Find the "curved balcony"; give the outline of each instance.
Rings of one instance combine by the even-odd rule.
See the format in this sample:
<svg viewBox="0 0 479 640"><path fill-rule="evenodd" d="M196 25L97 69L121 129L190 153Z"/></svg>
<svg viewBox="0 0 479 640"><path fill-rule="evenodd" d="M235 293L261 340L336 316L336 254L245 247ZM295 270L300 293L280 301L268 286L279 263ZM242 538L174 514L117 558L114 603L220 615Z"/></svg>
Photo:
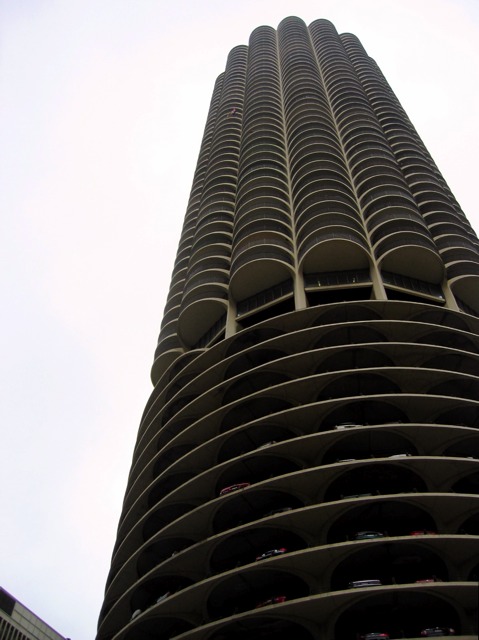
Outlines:
<svg viewBox="0 0 479 640"><path fill-rule="evenodd" d="M318 229L308 235L300 245L299 250L300 264L304 273L313 273L325 271L367 269L370 263L370 254L369 247L363 235L347 227L329 226L323 230Z"/></svg>
<svg viewBox="0 0 479 640"><path fill-rule="evenodd" d="M213 287L210 282L193 289L183 302L178 320L178 334L183 344L191 347L195 346L198 342L226 313L228 295L226 286L217 285Z"/></svg>
<svg viewBox="0 0 479 640"><path fill-rule="evenodd" d="M230 293L235 301L240 301L290 278L292 274L293 256L293 251L291 243L286 237L282 238L269 232L267 236L262 234L255 240L253 235L249 240L245 241L237 248L232 261L230 288Z"/></svg>
<svg viewBox="0 0 479 640"><path fill-rule="evenodd" d="M324 213L312 214L303 220L299 219L297 222L298 231L297 236L297 240L300 246L308 235L317 230L325 230L329 227L345 227L356 233L358 233L365 239L366 237L364 228L359 218L343 212L328 212Z"/></svg>
<svg viewBox="0 0 479 640"><path fill-rule="evenodd" d="M375 247L375 253L383 270L389 271L413 278L419 273L424 281L435 283L442 282L444 275L444 265L431 240L425 235L409 231L401 231L392 233L381 240Z"/></svg>
<svg viewBox="0 0 479 640"><path fill-rule="evenodd" d="M278 233L291 238L292 236L292 230L290 224L284 224L283 221L279 221L265 216L252 222L249 218L243 221L242 226L237 228L234 235L233 241L236 246L250 236L256 237L261 234L262 235L270 233L268 232Z"/></svg>

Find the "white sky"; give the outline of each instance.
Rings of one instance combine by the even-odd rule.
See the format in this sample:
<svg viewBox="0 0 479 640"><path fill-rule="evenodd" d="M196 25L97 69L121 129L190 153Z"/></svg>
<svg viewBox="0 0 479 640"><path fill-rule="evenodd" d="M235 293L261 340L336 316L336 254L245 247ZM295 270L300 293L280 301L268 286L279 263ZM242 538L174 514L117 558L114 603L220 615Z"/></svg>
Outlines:
<svg viewBox="0 0 479 640"><path fill-rule="evenodd" d="M475 228L479 229L477 200L479 1L467 0L174 0L0 0L0 196L1 244L0 299L2 303L1 360L1 509L0 584L65 636L78 640L88 640L94 637L138 424L151 388L149 374L176 249L213 86L232 46L247 43L250 32L262 23L275 27L287 15L298 15L308 23L319 17L331 19L339 31L355 33L382 69Z"/></svg>

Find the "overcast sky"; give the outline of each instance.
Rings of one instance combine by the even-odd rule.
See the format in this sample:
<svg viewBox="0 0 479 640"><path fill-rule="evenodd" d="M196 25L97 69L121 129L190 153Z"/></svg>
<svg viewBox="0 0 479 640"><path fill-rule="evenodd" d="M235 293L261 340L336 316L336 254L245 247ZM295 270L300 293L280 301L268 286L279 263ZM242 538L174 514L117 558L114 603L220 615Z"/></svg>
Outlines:
<svg viewBox="0 0 479 640"><path fill-rule="evenodd" d="M64 635L76 640L91 640L94 636L139 419L151 389L149 374L178 241L214 81L233 46L247 43L250 32L262 23L275 27L287 15L298 15L308 23L317 18L329 18L340 32L354 32L383 70L475 229L479 229L477 197L479 84L479 2L472 0L103 0L0 0L0 83L1 357L1 509L0 584Z"/></svg>

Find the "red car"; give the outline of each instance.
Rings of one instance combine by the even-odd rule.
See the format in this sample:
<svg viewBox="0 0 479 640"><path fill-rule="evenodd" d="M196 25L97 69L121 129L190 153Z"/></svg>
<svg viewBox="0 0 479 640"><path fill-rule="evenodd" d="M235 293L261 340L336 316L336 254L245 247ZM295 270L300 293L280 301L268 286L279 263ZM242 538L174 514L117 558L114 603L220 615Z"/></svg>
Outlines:
<svg viewBox="0 0 479 640"><path fill-rule="evenodd" d="M274 604L286 602L287 598L284 594L280 596L275 596L268 599L257 604L255 608L259 608L267 606Z"/></svg>
<svg viewBox="0 0 479 640"><path fill-rule="evenodd" d="M420 579L419 579L414 582L422 584L427 583L442 582L442 580L436 576L432 576L428 578Z"/></svg>
<svg viewBox="0 0 479 640"><path fill-rule="evenodd" d="M432 535L437 535L437 531L421 529L422 530L419 530L411 531L409 535L413 536Z"/></svg>
<svg viewBox="0 0 479 640"><path fill-rule="evenodd" d="M273 549L269 550L262 554L256 557L256 561L258 561L262 560L276 556L281 555L287 552L287 548L276 548L278 549Z"/></svg>
<svg viewBox="0 0 479 640"><path fill-rule="evenodd" d="M220 491L219 495L221 496L246 488L250 486L250 482L244 482L242 483L238 483L225 487Z"/></svg>

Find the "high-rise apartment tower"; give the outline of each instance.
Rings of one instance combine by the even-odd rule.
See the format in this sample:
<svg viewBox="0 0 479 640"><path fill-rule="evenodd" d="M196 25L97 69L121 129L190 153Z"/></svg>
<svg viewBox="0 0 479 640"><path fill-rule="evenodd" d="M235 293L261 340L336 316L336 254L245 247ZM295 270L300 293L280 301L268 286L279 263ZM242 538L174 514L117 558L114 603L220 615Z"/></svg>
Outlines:
<svg viewBox="0 0 479 640"><path fill-rule="evenodd" d="M476 638L479 561L479 241L382 73L354 35L337 33L330 21L317 20L308 27L298 18L286 18L276 30L262 25L252 33L249 45L235 47L215 85L179 247L152 372L154 387L140 426L99 626L98 640L269 640L354 640L366 638L411 638L454 633L462 638Z"/></svg>

